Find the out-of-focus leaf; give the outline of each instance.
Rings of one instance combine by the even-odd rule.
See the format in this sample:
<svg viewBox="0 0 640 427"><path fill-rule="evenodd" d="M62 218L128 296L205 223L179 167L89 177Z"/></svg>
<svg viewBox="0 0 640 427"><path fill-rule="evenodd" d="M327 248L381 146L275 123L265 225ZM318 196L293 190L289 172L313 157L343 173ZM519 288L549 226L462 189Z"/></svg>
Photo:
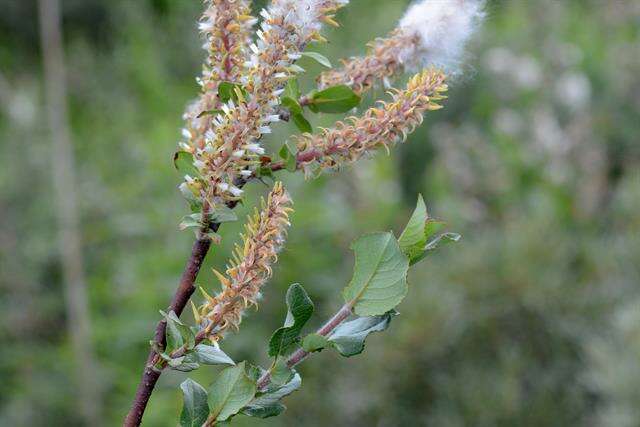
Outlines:
<svg viewBox="0 0 640 427"><path fill-rule="evenodd" d="M237 216L230 208L225 205L217 205L209 215L209 223L221 223L237 221Z"/></svg>
<svg viewBox="0 0 640 427"><path fill-rule="evenodd" d="M301 54L308 57L313 59L322 65L328 68L332 67L331 63L328 58L316 52L310 51L306 51L308 52L302 52Z"/></svg>
<svg viewBox="0 0 640 427"><path fill-rule="evenodd" d="M303 114L292 113L292 119L294 123L299 130L304 133L312 133L313 129L309 121L305 118Z"/></svg>
<svg viewBox="0 0 640 427"><path fill-rule="evenodd" d="M295 100L299 99L301 95L297 79L293 78L287 81L287 85L285 87L285 96Z"/></svg>
<svg viewBox="0 0 640 427"><path fill-rule="evenodd" d="M345 85L337 85L314 93L311 98L311 103L319 112L330 113L344 113L354 108L359 105L361 98L349 87Z"/></svg>
<svg viewBox="0 0 640 427"><path fill-rule="evenodd" d="M212 115L223 114L224 112L223 110L217 109L214 109L210 110L205 110L198 114L196 118L200 118L207 115Z"/></svg>
<svg viewBox="0 0 640 427"><path fill-rule="evenodd" d="M284 143L279 152L279 155L283 160L285 164L285 169L291 172L295 172L297 165L297 160L295 152L291 150L287 143Z"/></svg>
<svg viewBox="0 0 640 427"><path fill-rule="evenodd" d="M221 101L227 103L229 100L238 101L245 98L247 94L245 89L239 84L231 82L221 82L218 87L218 95Z"/></svg>
<svg viewBox="0 0 640 427"><path fill-rule="evenodd" d="M281 99L281 104L285 107L290 111L292 115L295 114L301 114L303 113L303 109L299 103L298 100L288 96L286 96Z"/></svg>
<svg viewBox="0 0 640 427"><path fill-rule="evenodd" d="M202 217L201 213L195 213L184 216L178 226L180 230L185 230L188 228L198 228L202 227L202 223L201 218Z"/></svg>
<svg viewBox="0 0 640 427"><path fill-rule="evenodd" d="M185 151L178 151L174 153L173 160L174 166L181 174L188 175L192 177L197 177L200 175L193 163L194 162L194 158L192 154Z"/></svg>

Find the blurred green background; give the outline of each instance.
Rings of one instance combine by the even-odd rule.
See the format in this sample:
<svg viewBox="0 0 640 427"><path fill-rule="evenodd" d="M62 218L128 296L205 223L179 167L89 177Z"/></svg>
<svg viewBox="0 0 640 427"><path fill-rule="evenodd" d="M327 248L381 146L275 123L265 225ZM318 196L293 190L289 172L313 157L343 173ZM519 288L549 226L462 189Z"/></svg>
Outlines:
<svg viewBox="0 0 640 427"><path fill-rule="evenodd" d="M301 282L317 304L316 324L340 305L339 289L349 281L353 260L348 243L365 231L400 229L421 191L433 216L447 220L451 230L463 233L463 242L445 248L410 272L410 293L388 332L370 337L364 354L348 360L324 351L302 364L303 389L286 399L287 413L261 423L268 426L640 426L640 3L636 0L498 0L489 2L487 21L472 42L464 74L453 83L445 109L431 114L405 145L338 173L307 182L297 176L284 176L296 206L290 237L259 310L245 319L240 334L226 338L224 348L233 358L265 363L267 337L283 321L285 288L292 282ZM180 178L170 161L180 134L182 110L198 91L195 82L203 57L195 24L202 7L199 0L62 0L71 126L76 160L78 209L92 325L91 339L99 368L92 372L100 388L100 418L94 424L119 425L131 402L159 310L167 305L186 259L194 235L176 229L187 208L177 189ZM67 330L51 173L51 142L47 131L37 7L35 0L0 0L0 398L0 426L80 426L75 365ZM328 31L330 42L319 50L332 59L364 53L364 43L392 29L409 2L402 0L354 0L337 17L344 27ZM181 400L178 385L187 375L170 371L161 377L143 426L176 426ZM223 244L208 255L207 266L223 267L240 224L223 227ZM275 150L295 129L283 124L266 143ZM267 188L257 182L250 189L243 215ZM204 384L211 383L217 369L206 367L191 376ZM309 72L304 88L310 89L318 66L302 59ZM207 267L197 281L210 289L216 281ZM338 116L315 116L314 125L330 125ZM259 425L261 421L237 417L235 425ZM365 103L384 96L379 89Z"/></svg>

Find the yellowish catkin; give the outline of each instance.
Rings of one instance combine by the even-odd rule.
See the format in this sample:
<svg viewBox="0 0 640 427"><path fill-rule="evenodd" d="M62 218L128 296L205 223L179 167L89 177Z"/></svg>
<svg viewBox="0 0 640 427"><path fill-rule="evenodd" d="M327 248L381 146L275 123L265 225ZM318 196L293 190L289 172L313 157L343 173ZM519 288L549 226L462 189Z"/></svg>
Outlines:
<svg viewBox="0 0 640 427"><path fill-rule="evenodd" d="M242 319L243 313L249 305L257 305L261 288L272 276L272 266L277 260L277 255L284 244L287 230L290 225L289 220L292 202L281 182L276 182L266 201L262 199L262 209L249 218L242 235L242 245L237 246L224 275L214 270L223 290L212 298L203 290L205 301L196 311L196 319L205 333L207 338L213 341L219 340L225 332L232 328L237 329Z"/></svg>
<svg viewBox="0 0 640 427"><path fill-rule="evenodd" d="M350 117L344 122L339 122L335 128L324 129L318 134L304 134L295 139L298 149L298 163L307 176L326 169L335 169L355 161L381 147L387 148L397 142L402 141L422 122L424 112L440 109L439 101L445 98L443 94L447 89L445 82L446 76L441 70L433 69L424 71L411 78L404 90L393 90L391 102L381 102L379 107L371 108L359 117Z"/></svg>

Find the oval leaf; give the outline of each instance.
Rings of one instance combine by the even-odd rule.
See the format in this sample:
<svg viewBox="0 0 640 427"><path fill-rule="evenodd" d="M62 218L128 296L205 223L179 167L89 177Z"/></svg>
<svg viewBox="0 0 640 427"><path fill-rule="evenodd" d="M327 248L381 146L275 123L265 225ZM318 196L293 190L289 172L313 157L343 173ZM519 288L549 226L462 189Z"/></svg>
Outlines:
<svg viewBox="0 0 640 427"><path fill-rule="evenodd" d="M307 51L309 52L303 52L301 53L302 55L313 59L322 65L328 68L332 68L331 62L330 62L328 58L319 53L311 51Z"/></svg>
<svg viewBox="0 0 640 427"><path fill-rule="evenodd" d="M336 328L328 338L328 340L331 344L342 356L349 357L359 354L363 351L366 339L368 335L374 332L380 332L387 329L393 316L398 314L392 310L381 316L374 316L362 317L343 323Z"/></svg>
<svg viewBox="0 0 640 427"><path fill-rule="evenodd" d="M298 129L299 130L304 133L312 133L313 129L309 121L305 118L303 114L293 113L292 115L292 119L295 125Z"/></svg>
<svg viewBox="0 0 640 427"><path fill-rule="evenodd" d="M302 107L297 100L291 97L287 96L286 96L281 99L281 104L288 109L291 113L292 114L301 114L303 113L303 109Z"/></svg>
<svg viewBox="0 0 640 427"><path fill-rule="evenodd" d="M245 361L235 366L224 369L210 386L209 391L208 402L211 413L211 417L217 421L223 421L236 414L253 399L256 391L256 384L245 373Z"/></svg>
<svg viewBox="0 0 640 427"><path fill-rule="evenodd" d="M285 351L292 345L298 342L301 330L313 313L314 308L313 303L302 286L298 284L292 284L287 291L286 302L288 309L287 316L285 320L284 326L275 331L270 340L269 345L269 355L275 357L281 354Z"/></svg>
<svg viewBox="0 0 640 427"><path fill-rule="evenodd" d="M201 385L190 379L188 379L181 383L180 387L182 390L184 398L183 408L180 417L180 427L201 427L203 423L207 420L209 413L209 408L207 400L207 392Z"/></svg>
<svg viewBox="0 0 640 427"><path fill-rule="evenodd" d="M359 105L361 98L349 87L345 85L338 85L314 93L311 98L311 103L317 111L328 113L344 113L354 108Z"/></svg>
<svg viewBox="0 0 640 427"><path fill-rule="evenodd" d="M193 332L185 325L178 318L174 311L170 311L168 314L164 313L166 324L166 338L167 346L165 350L168 354L169 353L181 347L185 344L185 340L189 344L193 343L195 338Z"/></svg>
<svg viewBox="0 0 640 427"><path fill-rule="evenodd" d="M319 351L326 347L326 346L330 344L327 338L323 336L316 333L312 333L307 335L302 342L302 347L305 351L310 352L314 352Z"/></svg>
<svg viewBox="0 0 640 427"><path fill-rule="evenodd" d="M242 411L243 414L254 417L265 418L279 415L281 413L287 408L279 402L280 400L297 390L301 385L301 376L296 372L295 375L285 384L262 394L253 399Z"/></svg>
<svg viewBox="0 0 640 427"><path fill-rule="evenodd" d="M194 162L194 158L192 154L185 151L178 151L174 153L173 161L174 166L180 173L194 177L198 177L199 173L193 163Z"/></svg>
<svg viewBox="0 0 640 427"><path fill-rule="evenodd" d="M408 259L401 251L398 243L392 233L386 232L365 235L356 240L352 245L356 258L353 277L350 283L343 291L345 302L353 304L355 314L363 316L381 315L397 306L406 295L408 289L406 278L409 265Z"/></svg>
<svg viewBox="0 0 640 427"><path fill-rule="evenodd" d="M203 364L212 365L221 365L219 364L235 365L235 362L225 353L217 346L201 344L198 344L194 349L195 354L198 361Z"/></svg>
<svg viewBox="0 0 640 427"><path fill-rule="evenodd" d="M427 241L427 237L425 234L425 227L427 222L428 216L425 203L421 195L419 194L416 207L410 219L398 240L399 245L402 251L409 259L412 264L415 258L423 254Z"/></svg>

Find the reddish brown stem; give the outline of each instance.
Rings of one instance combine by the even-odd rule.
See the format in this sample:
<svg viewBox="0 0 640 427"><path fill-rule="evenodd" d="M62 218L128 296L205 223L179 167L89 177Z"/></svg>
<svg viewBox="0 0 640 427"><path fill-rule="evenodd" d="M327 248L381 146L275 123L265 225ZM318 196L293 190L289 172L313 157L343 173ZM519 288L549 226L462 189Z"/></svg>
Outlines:
<svg viewBox="0 0 640 427"><path fill-rule="evenodd" d="M175 312L179 317L191 296L195 290L194 282L200 269L211 244L211 240L203 236L196 240L193 245L191 254L181 278L178 288L175 293L169 309ZM138 386L132 407L125 419L123 426L130 427L135 427L140 425L145 410L156 383L162 372L154 367L157 361L157 353L152 349L149 353L140 384ZM166 322L163 318L157 325L155 333L154 340L159 348L164 348L166 345ZM219 224L215 224L216 231Z"/></svg>

